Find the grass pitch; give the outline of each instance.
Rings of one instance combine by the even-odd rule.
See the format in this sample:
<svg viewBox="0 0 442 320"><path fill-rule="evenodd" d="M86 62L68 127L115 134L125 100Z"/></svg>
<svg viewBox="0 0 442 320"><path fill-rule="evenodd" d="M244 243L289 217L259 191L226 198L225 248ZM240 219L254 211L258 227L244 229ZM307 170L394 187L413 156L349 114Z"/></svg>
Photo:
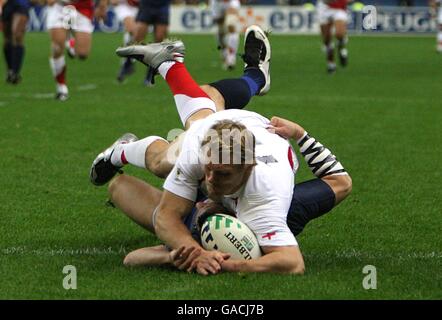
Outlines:
<svg viewBox="0 0 442 320"><path fill-rule="evenodd" d="M335 153L353 177L353 194L331 213L311 223L298 238L306 263L306 273L303 277L268 274L223 274L207 277L179 272L168 268L148 268L128 269L122 266L122 259L129 250L159 243L157 239L134 224L116 209L106 206L107 188L96 188L88 182L89 167L96 154L124 132L132 132L141 137L152 134L165 135L172 128L181 127L171 94L163 81L158 79L155 88L144 88L141 84L145 69L137 64L137 73L121 86L115 82L119 61L113 52L121 41L121 35L95 34L91 58L85 62L68 60L68 81L71 99L64 103L53 100L54 85L48 65L49 41L47 33L27 34L27 49L22 84L15 87L0 83L0 159L2 170L0 181L0 299L333 299L442 299L441 180L442 124L442 57L434 52L434 39L405 37L350 37L350 66L332 76L327 75L318 37L302 36L272 36L272 89L267 96L255 98L248 108L266 116L279 115L297 121ZM187 47L187 67L200 84L241 75L241 67L231 73L221 70L213 36L182 35ZM62 285L64 265L75 265L78 275L77 290L65 290ZM377 290L365 290L362 285L366 264L377 268ZM135 168L128 168L127 172L145 179L160 188L161 181ZM300 157L301 167L296 180L302 181L313 177ZM0 73L5 74L2 63Z"/></svg>

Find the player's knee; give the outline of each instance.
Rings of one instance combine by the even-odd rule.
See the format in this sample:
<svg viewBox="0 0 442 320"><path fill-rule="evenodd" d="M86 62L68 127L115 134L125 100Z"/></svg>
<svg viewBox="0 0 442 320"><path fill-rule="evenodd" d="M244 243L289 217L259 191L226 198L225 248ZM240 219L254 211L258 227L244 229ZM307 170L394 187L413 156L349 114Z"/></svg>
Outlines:
<svg viewBox="0 0 442 320"><path fill-rule="evenodd" d="M303 262L302 264L300 264L294 269L293 273L297 275L303 275L305 272L305 266Z"/></svg>
<svg viewBox="0 0 442 320"><path fill-rule="evenodd" d="M108 191L111 202L112 201L113 203L118 196L118 195L121 189L121 186L125 178L125 176L123 175L119 175L112 179L108 186Z"/></svg>

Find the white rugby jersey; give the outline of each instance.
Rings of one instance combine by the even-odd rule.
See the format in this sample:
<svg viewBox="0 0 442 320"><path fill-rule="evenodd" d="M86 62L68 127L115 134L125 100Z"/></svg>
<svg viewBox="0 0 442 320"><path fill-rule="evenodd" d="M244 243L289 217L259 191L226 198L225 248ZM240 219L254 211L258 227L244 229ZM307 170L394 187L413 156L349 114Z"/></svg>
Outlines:
<svg viewBox="0 0 442 320"><path fill-rule="evenodd" d="M226 110L214 114L204 119L196 121L186 133L179 156L173 169L164 183L164 189L188 200L195 201L197 196L197 191L201 181L204 177L204 163L199 158L202 140L209 129L218 121L227 119L239 122L254 134L256 143L255 155L257 163L245 185L233 195L224 196L223 202L225 206L236 212L238 219L247 224L257 237L260 246L280 246L297 245L297 241L287 225L286 218L291 203L294 185L294 176L299 164L288 141L275 134L271 133L267 130L270 120L256 113L243 110Z"/></svg>

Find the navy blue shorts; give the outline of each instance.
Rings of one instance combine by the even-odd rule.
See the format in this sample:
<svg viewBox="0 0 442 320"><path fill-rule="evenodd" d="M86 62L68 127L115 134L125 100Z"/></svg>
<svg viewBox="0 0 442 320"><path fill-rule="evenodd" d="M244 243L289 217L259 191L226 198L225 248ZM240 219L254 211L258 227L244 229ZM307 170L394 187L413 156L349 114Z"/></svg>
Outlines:
<svg viewBox="0 0 442 320"><path fill-rule="evenodd" d="M2 13L2 17L1 17L4 22L7 22L12 21L12 18L14 14L21 14L26 16L29 17L29 10L31 6L30 1L28 0L8 0L6 4L4 5Z"/></svg>
<svg viewBox="0 0 442 320"><path fill-rule="evenodd" d="M142 22L149 25L159 25L157 24L169 25L170 7L169 5L159 7L155 7L143 5L143 2L140 2L139 11L136 17L136 22Z"/></svg>
<svg viewBox="0 0 442 320"><path fill-rule="evenodd" d="M287 222L290 229L295 236L301 233L307 223L313 219L318 217L330 211L334 207L335 201L335 194L329 185L320 179L315 179L300 183L295 185L292 201L287 217Z"/></svg>

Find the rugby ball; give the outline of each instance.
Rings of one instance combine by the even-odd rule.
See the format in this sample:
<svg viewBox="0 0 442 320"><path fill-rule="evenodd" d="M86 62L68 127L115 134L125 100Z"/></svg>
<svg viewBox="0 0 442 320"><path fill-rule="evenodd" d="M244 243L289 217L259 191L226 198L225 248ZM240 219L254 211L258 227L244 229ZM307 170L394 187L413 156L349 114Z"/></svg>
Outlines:
<svg viewBox="0 0 442 320"><path fill-rule="evenodd" d="M248 227L248 226L236 218L225 214L215 214L210 216L209 216L203 224L201 230L201 238L202 246L207 250L218 250L225 253L229 253L233 259L241 259L248 260L257 258L262 255L257 239L253 232Z"/></svg>

